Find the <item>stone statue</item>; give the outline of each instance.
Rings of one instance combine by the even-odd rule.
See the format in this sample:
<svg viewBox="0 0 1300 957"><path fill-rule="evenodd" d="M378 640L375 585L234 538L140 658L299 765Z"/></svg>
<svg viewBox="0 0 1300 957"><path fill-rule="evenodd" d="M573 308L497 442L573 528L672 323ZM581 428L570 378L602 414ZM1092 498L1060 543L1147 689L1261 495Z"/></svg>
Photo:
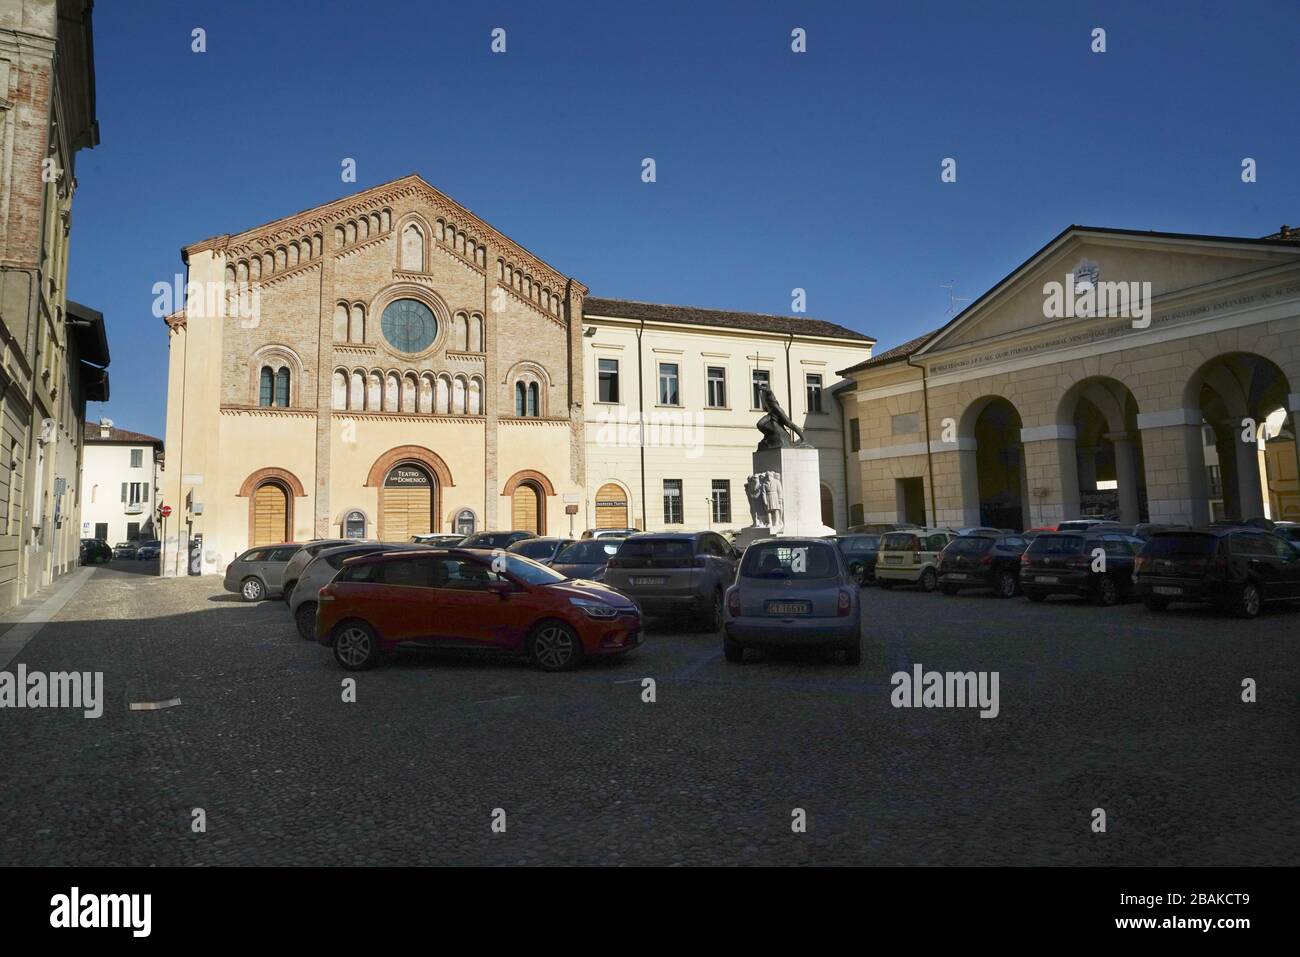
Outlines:
<svg viewBox="0 0 1300 957"><path fill-rule="evenodd" d="M756 527L764 525L763 516L761 481L761 475L751 474L746 479L744 489L748 500L751 517L751 524Z"/></svg>
<svg viewBox="0 0 1300 957"><path fill-rule="evenodd" d="M798 447L809 447L803 432L790 418L782 408L769 387L763 385L760 392L760 403L766 414L758 420L757 426L763 436L758 446L758 450Z"/></svg>
<svg viewBox="0 0 1300 957"><path fill-rule="evenodd" d="M765 471L762 475L762 495L766 518L765 524L775 533L779 533L783 527L784 500L781 474L776 471Z"/></svg>

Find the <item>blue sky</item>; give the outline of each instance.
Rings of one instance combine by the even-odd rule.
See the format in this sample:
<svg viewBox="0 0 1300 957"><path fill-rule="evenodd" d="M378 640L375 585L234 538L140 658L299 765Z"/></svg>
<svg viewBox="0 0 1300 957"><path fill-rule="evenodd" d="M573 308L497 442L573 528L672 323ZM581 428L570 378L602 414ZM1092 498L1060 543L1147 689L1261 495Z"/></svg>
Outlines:
<svg viewBox="0 0 1300 957"><path fill-rule="evenodd" d="M153 285L181 270L181 245L245 229L414 171L597 295L788 314L793 287L807 290L807 313L871 334L882 350L947 321L949 279L960 296L975 298L1070 223L1254 236L1300 221L1300 3L914 3L880 6L857 2L450 3L386 0L285 3L134 1L96 4L94 30L101 146L78 156L70 296L105 312L110 337L112 402L88 409L125 428L164 435L167 335L152 311ZM1258 161L1258 183L1241 183L1242 157ZM506 29L507 53L490 53L490 31ZM939 181L943 158L957 159L957 183ZM807 30L807 53L790 52L793 28ZM191 30L206 29L207 53L191 53ZM1106 53L1090 52L1092 28L1106 29ZM642 158L656 159L657 183L641 182ZM344 157L357 160L356 184L339 179Z"/></svg>

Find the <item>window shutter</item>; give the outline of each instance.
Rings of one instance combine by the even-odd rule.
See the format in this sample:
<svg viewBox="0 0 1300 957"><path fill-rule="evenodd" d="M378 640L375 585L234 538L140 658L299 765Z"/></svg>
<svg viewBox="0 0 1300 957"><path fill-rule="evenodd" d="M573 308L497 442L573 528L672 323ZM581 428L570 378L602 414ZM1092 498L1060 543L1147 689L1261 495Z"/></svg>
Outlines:
<svg viewBox="0 0 1300 957"><path fill-rule="evenodd" d="M121 498L122 502L127 502L128 498L128 483L123 482L121 486Z"/></svg>

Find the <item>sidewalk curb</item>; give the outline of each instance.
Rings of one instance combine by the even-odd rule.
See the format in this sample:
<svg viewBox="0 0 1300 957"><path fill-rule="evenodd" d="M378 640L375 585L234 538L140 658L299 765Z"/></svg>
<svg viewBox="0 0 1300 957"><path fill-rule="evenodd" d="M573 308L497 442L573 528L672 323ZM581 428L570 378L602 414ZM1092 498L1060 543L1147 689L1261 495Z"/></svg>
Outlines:
<svg viewBox="0 0 1300 957"><path fill-rule="evenodd" d="M7 668L23 649L64 607L94 573L93 567L81 567L63 579L52 593L25 617L15 624L0 636L0 670Z"/></svg>

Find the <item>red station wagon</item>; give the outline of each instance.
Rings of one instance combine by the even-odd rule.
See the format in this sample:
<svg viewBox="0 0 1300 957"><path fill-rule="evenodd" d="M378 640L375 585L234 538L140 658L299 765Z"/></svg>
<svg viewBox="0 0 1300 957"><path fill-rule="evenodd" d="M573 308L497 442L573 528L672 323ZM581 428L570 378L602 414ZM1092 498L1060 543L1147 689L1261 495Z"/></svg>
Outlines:
<svg viewBox="0 0 1300 957"><path fill-rule="evenodd" d="M452 648L485 648L525 655L542 670L559 671L574 667L584 656L606 656L626 652L643 642L641 614L632 599L598 583L572 580L532 560L510 553L455 548L378 553L346 561L336 578L320 591L314 638L332 647L337 662L348 671L372 668L381 654L405 645Z"/></svg>

